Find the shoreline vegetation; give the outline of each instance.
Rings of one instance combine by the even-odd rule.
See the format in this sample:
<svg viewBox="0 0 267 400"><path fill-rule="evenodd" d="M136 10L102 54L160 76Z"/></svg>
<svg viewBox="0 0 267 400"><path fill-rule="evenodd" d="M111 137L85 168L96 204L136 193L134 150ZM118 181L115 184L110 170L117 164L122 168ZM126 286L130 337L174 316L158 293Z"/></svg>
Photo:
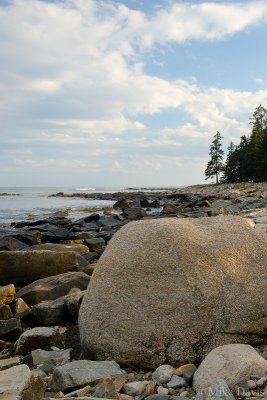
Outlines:
<svg viewBox="0 0 267 400"><path fill-rule="evenodd" d="M105 258L110 250L105 248L118 231L116 238L111 244L116 246L119 234L122 239L122 247L127 252L132 245L129 255L142 262L131 235L122 233L132 226L142 226L147 223L164 226L175 223L187 230L189 226L213 225L214 220L219 227L215 245L209 231L199 237L197 227L184 243L182 229L176 239L181 237L188 253L197 259L193 267L197 269L204 251L212 257L220 247L220 234L224 223L231 233L230 250L246 252L248 243L242 243L243 230L250 236L255 234L254 240L260 249L259 265L265 264L267 229L267 183L245 183L198 185L153 191L148 187L136 192L130 191L111 193L57 193L51 196L73 197L114 201L113 207L86 209L87 214L75 220L69 219L69 210L65 209L38 219L22 220L0 228L0 385L6 391L31 389L33 399L102 398L117 400L175 400L183 398L190 400L200 399L199 394L203 385L216 386L214 390L227 393L227 400L252 398L260 399L267 391L267 335L260 335L261 342L230 340L224 346L218 345L203 359L185 359L181 362L167 364L167 358L162 358L162 364L150 368L135 364L125 365L114 357L111 361L95 361L94 355L90 356L84 354L79 337L78 315L83 298L91 287L90 280L95 273L92 283L98 278L98 260L105 251ZM149 281L142 280L143 288L135 287L133 292L138 294L137 302L130 296L126 314L131 317L131 308L141 301L145 305L147 300L163 294L152 285L166 285L166 280L162 273L167 273L168 259L173 251L172 244L172 231L153 228L148 238L144 240L149 254L152 236L157 238L156 250L151 253L153 267L149 272ZM236 273L236 265L231 266L231 285L225 287L224 297L236 279L240 293L234 293L236 298L243 298L246 292L241 282L242 274ZM114 274L116 283L124 286L117 291L105 285L104 292L120 293L131 284L126 276ZM246 326L246 309L240 317L244 324L245 333L255 333L254 325L264 327L264 317ZM253 319L256 314L263 315L262 308L266 305L264 295L256 296L256 288L254 299L259 298L259 307L252 309ZM117 303L113 300L107 304L110 321L124 317L109 305ZM142 343L150 354L152 349L163 344L151 336L151 340ZM177 310L177 316L181 315L185 306L181 300L172 310ZM196 293L198 297L202 270L197 271ZM228 268L227 252L223 251L216 263L222 258ZM191 285L180 291L190 298ZM158 313L159 324L152 333L156 335L160 331L161 317ZM265 275L261 278L261 268L256 278L264 286ZM168 232L171 242L166 245L164 235ZM135 325L136 330L142 330L142 324L147 322L140 319L140 326ZM104 341L109 344L105 329L103 327ZM162 302L170 312L168 299ZM219 361L226 358L227 365L221 366ZM243 259L236 257L238 269ZM158 307L152 303L151 314ZM206 243L206 233L210 238L210 244ZM233 247L239 236L238 248ZM203 288L209 289L204 278ZM242 219L248 217L249 225ZM145 298L140 294L144 288ZM135 272L130 278L135 281ZM144 237L139 234L141 244ZM100 316L96 312L94 320ZM158 266L159 257L163 257ZM233 375L239 379L233 381ZM201 339L197 345L202 346ZM196 240L190 241L194 235ZM235 364L237 357L239 364Z"/></svg>

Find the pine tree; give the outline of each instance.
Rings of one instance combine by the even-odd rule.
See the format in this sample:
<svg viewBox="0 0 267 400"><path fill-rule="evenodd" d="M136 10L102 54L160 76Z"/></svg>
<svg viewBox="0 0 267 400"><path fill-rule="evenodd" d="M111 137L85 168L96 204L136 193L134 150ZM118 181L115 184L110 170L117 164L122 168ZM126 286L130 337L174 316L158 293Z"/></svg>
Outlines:
<svg viewBox="0 0 267 400"><path fill-rule="evenodd" d="M222 161L224 152L221 147L222 145L221 143L222 137L219 131L217 131L217 132L214 136L214 140L213 140L211 145L209 154L211 158L207 165L205 172L206 179L213 178L215 175L216 179L216 184L220 183L219 182L219 174L224 171L224 166Z"/></svg>
<svg viewBox="0 0 267 400"><path fill-rule="evenodd" d="M227 148L228 152L226 161L223 172L223 176L221 180L222 182L227 183L232 183L237 182L238 178L237 168L238 162L238 151L234 145L234 144L231 140L229 147Z"/></svg>
<svg viewBox="0 0 267 400"><path fill-rule="evenodd" d="M241 136L239 145L235 147L235 149L229 147L229 153L227 156L223 179L224 182L241 182L252 181L254 182L267 181L267 110L261 105L256 108L250 121L252 129L250 136Z"/></svg>

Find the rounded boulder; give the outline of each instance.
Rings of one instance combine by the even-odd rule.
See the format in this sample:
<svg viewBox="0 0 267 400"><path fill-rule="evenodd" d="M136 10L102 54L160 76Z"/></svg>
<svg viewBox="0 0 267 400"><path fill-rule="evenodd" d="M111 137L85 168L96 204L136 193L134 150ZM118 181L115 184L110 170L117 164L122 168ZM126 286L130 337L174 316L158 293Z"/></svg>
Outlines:
<svg viewBox="0 0 267 400"><path fill-rule="evenodd" d="M267 255L267 235L260 234L251 227L249 221L236 216L220 216L212 218L184 219L168 218L138 221L127 224L115 234L99 261L90 282L80 310L79 323L81 340L84 353L99 359L113 359L122 364L153 368L166 363L176 366L201 361L210 350L218 346L231 343L246 343L253 344L263 342L267 337L267 322L266 318L267 300L265 293L267 285L266 263Z"/></svg>

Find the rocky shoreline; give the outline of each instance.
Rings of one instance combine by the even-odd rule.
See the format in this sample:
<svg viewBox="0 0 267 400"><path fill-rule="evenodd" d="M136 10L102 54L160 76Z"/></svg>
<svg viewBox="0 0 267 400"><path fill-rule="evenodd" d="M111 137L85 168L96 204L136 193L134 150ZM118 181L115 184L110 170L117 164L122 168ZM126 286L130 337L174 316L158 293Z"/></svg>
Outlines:
<svg viewBox="0 0 267 400"><path fill-rule="evenodd" d="M234 215L248 218L261 236L267 234L267 183L257 184L248 183L223 185L198 185L184 188L159 191L79 194L80 197L114 201L113 210L101 210L74 221L68 219L68 210L64 210L42 220L22 221L0 229L0 314L0 397L6 400L13 399L74 398L101 398L123 400L175 400L179 398L216 399L267 399L267 340L255 349L245 344L227 345L211 351L201 364L162 365L152 370L142 370L130 365L119 365L114 361L92 361L83 354L79 340L78 317L80 306L99 259L113 235L131 221L142 221L168 218L189 220L222 215ZM215 365L220 365L222 358L229 360L220 367L212 380ZM53 196L77 197L77 194L58 193ZM241 352L239 364L233 364ZM219 372L224 369L223 377Z"/></svg>

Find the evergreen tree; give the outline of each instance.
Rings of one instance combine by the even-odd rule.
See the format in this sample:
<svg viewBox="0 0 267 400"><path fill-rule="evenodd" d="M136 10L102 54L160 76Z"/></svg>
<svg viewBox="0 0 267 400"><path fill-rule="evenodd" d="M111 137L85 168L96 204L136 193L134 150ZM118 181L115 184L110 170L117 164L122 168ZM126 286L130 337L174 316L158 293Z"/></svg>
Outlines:
<svg viewBox="0 0 267 400"><path fill-rule="evenodd" d="M239 182L252 181L254 182L267 181L267 110L261 105L256 108L250 121L250 124L252 128L251 135L247 137L243 135L240 139L240 144L233 149L232 143L230 146L225 166L223 180L225 182Z"/></svg>
<svg viewBox="0 0 267 400"><path fill-rule="evenodd" d="M234 145L235 144L231 141L229 146L228 148L228 152L225 166L223 172L223 176L221 180L222 182L226 183L230 183L237 182L238 176L237 165L238 167L237 158L238 152Z"/></svg>
<svg viewBox="0 0 267 400"><path fill-rule="evenodd" d="M211 158L207 165L205 172L206 179L213 178L215 175L216 179L216 183L218 184L219 180L219 174L224 171L224 166L222 161L224 152L221 147L222 145L221 143L222 137L219 131L217 131L217 132L214 136L214 140L213 140L211 145L209 154Z"/></svg>

